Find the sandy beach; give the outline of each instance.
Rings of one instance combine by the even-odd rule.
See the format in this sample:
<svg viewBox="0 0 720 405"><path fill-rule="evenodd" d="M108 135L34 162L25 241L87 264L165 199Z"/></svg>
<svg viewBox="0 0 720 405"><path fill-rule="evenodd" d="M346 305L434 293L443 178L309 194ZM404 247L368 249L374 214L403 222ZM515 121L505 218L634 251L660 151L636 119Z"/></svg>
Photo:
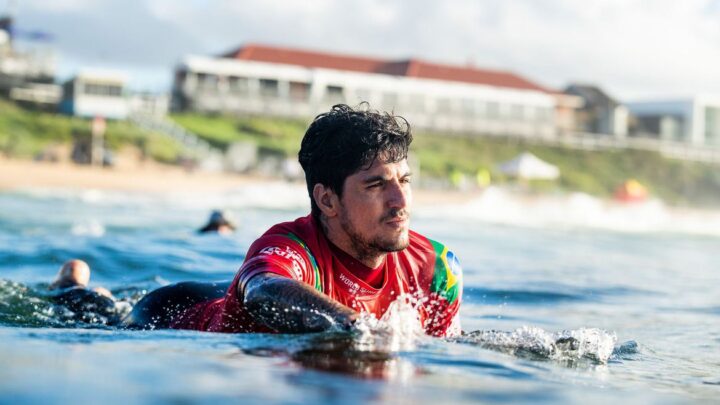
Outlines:
<svg viewBox="0 0 720 405"><path fill-rule="evenodd" d="M0 158L0 192L27 189L93 189L145 193L164 193L180 191L211 192L223 192L249 185L264 183L282 183L282 180L254 175L223 173L219 172L189 171L177 166L167 165L151 162L119 165L111 168L101 168L75 164L68 162L38 162L27 160ZM477 194L457 191L416 189L414 191L414 199L417 204L428 205L440 202L447 203L460 203L474 198Z"/></svg>
<svg viewBox="0 0 720 405"><path fill-rule="evenodd" d="M260 177L204 172L190 172L179 167L149 162L132 166L124 166L108 168L101 168L74 164L65 162L55 163L0 158L0 190L11 190L33 188L57 188L90 189L161 193L182 190L192 190L203 192L227 190L247 183L268 181Z"/></svg>

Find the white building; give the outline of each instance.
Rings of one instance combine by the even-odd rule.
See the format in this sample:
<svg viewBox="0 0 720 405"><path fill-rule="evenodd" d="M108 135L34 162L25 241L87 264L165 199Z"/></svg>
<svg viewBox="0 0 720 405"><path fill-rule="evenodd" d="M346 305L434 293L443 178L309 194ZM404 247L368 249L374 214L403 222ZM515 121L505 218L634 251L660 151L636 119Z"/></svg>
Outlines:
<svg viewBox="0 0 720 405"><path fill-rule="evenodd" d="M696 145L707 145L720 146L720 96L698 95L690 98L659 101L649 101L629 103L628 107L638 122L637 135L653 136L663 139L684 142Z"/></svg>
<svg viewBox="0 0 720 405"><path fill-rule="evenodd" d="M71 115L89 118L98 116L113 119L126 119L129 111L129 104L125 96L125 84L127 80L124 74L112 72L85 70L63 84L63 97L59 106L60 112Z"/></svg>
<svg viewBox="0 0 720 405"><path fill-rule="evenodd" d="M582 105L574 112L575 116L575 130L595 134L612 136L619 139L625 138L628 133L628 112L627 107L618 102L597 86L582 84L571 84L563 91L567 94L579 97L582 101Z"/></svg>
<svg viewBox="0 0 720 405"><path fill-rule="evenodd" d="M13 25L13 19L8 16L0 16L0 95L20 103L45 109L54 109L61 98L61 88L54 83L55 71L55 59L54 54L50 49L37 48L31 51L21 52L14 48L12 39Z"/></svg>
<svg viewBox="0 0 720 405"><path fill-rule="evenodd" d="M528 136L555 136L555 109L562 96L510 72L483 70L472 67L461 67L435 64L414 59L394 61L253 45L249 45L220 57L189 56L177 67L173 91L173 109L181 111L221 112L299 117L311 117L337 103L355 104L366 100L373 108L395 112L407 118L414 128Z"/></svg>

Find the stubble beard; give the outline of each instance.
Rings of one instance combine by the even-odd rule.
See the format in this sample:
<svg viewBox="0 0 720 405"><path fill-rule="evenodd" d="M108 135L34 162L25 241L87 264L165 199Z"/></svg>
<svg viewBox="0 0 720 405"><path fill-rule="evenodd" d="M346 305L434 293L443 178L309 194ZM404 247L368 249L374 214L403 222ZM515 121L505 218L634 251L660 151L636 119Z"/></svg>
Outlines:
<svg viewBox="0 0 720 405"><path fill-rule="evenodd" d="M346 211L340 214L339 221L342 230L348 235L357 259L362 261L369 258L373 258L381 255L402 250L408 247L409 243L409 232L407 228L398 236L390 239L377 236L371 239L366 238L357 231L349 217ZM387 221L399 217L406 217L409 221L409 213L403 209L393 209L383 216L377 225L382 226Z"/></svg>

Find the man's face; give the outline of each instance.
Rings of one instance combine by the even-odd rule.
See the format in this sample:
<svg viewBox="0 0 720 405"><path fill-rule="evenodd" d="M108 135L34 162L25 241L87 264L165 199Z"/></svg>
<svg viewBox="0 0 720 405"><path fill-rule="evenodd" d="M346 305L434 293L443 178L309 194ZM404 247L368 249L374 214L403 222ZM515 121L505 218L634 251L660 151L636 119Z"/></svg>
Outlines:
<svg viewBox="0 0 720 405"><path fill-rule="evenodd" d="M409 242L408 232L412 197L410 182L410 171L406 160L394 163L384 163L377 158L369 169L360 171L346 178L338 214L341 228L348 236L354 250L359 255L369 257L382 253L402 250L408 246Z"/></svg>

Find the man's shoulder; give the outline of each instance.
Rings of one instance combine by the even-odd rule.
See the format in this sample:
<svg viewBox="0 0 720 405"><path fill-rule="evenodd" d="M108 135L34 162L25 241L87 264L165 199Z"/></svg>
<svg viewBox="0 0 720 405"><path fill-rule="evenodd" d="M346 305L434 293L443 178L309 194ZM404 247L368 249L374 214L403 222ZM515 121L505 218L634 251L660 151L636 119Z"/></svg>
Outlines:
<svg viewBox="0 0 720 405"><path fill-rule="evenodd" d="M462 269L457 257L445 244L426 237L414 231L410 231L410 244L407 250L408 254L415 257L418 261L424 263L422 271L426 272L423 277L430 279L430 292L436 293L447 298L452 303L458 297L462 279Z"/></svg>
<svg viewBox="0 0 720 405"><path fill-rule="evenodd" d="M279 235L286 236L291 234L300 237L299 235L303 235L316 232L316 228L312 216L308 215L309 216L300 217L292 221L281 222L270 227L261 237L273 235Z"/></svg>
<svg viewBox="0 0 720 405"><path fill-rule="evenodd" d="M297 218L297 220L279 223L270 228L252 243L247 253L247 258L258 256L272 257L275 256L291 258L298 261L302 256L308 261L313 262L314 258L309 247L315 237L316 229L311 216Z"/></svg>
<svg viewBox="0 0 720 405"><path fill-rule="evenodd" d="M409 248L411 249L433 253L439 255L443 253L443 251L448 250L447 246L443 243L427 237L410 229L409 234Z"/></svg>

